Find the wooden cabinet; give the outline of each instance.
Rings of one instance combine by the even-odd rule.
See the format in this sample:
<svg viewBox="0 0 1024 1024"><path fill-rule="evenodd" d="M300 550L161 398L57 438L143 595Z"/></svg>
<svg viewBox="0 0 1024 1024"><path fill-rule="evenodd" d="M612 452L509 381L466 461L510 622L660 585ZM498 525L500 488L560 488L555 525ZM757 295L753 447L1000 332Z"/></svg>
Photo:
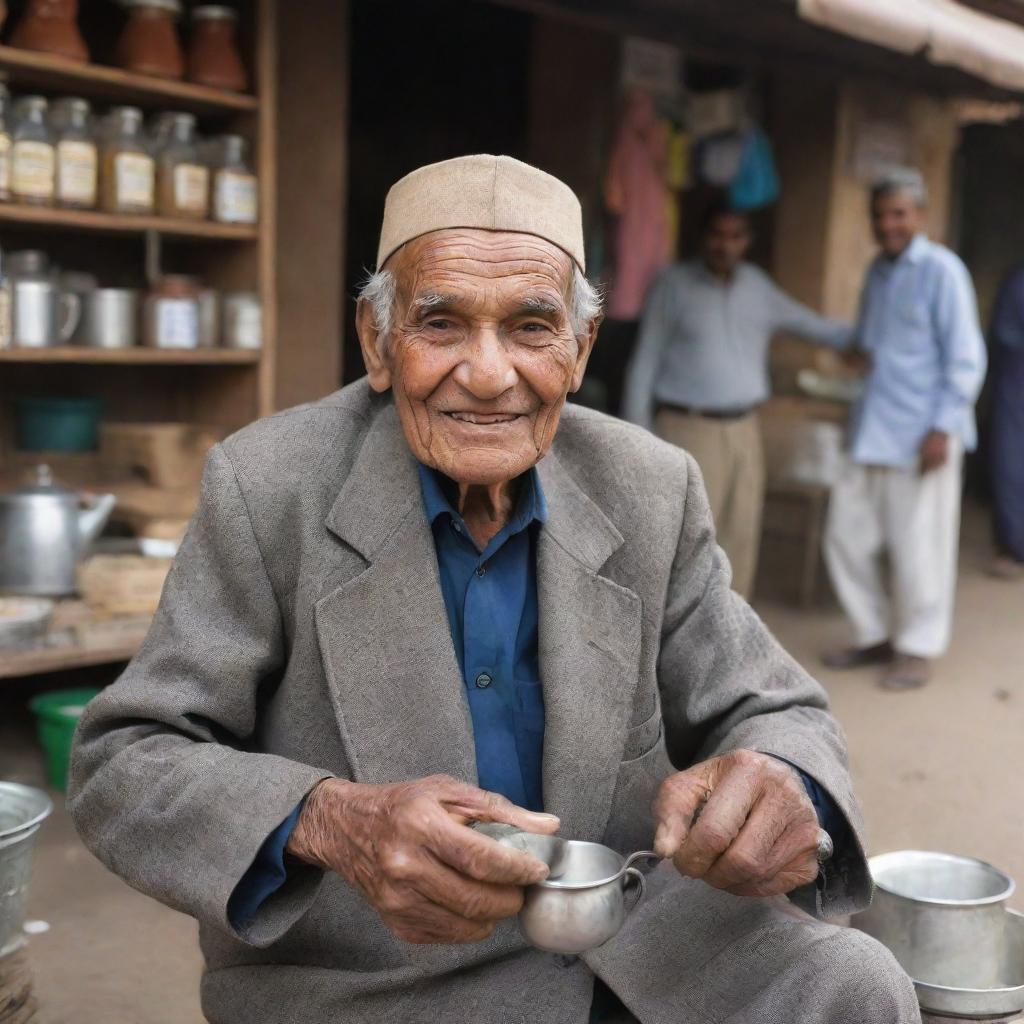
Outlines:
<svg viewBox="0 0 1024 1024"><path fill-rule="evenodd" d="M253 86L252 94L239 94L133 74L98 64L78 64L56 57L0 46L0 71L13 95L83 96L100 112L118 103L140 106L148 115L166 110L183 110L196 114L202 135L236 132L250 139L251 160L259 176L260 220L254 227L150 217L0 204L0 246L5 251L42 248L64 269L85 271L98 277L100 284L144 288L146 259L157 251L164 272L196 274L213 289L258 291L262 301L264 345L259 352L214 348L177 351L141 348L104 350L75 347L0 350L0 474L10 461L14 440L14 399L27 396L98 397L103 402L105 420L181 420L233 429L274 410L277 299L275 278L276 160L276 14L274 0L240 0L240 38ZM83 4L80 19L86 37L108 38L116 25L114 4ZM13 20L20 5L11 4Z"/></svg>

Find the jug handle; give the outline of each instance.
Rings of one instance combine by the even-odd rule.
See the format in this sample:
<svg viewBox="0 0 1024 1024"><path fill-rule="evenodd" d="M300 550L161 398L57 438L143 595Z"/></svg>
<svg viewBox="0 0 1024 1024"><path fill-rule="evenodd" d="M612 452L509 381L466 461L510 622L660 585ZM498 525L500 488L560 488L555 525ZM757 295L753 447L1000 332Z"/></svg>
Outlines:
<svg viewBox="0 0 1024 1024"><path fill-rule="evenodd" d="M60 301L64 309L64 320L59 329L59 338L62 343L67 342L78 326L81 314L81 299L76 293L66 292L60 294Z"/></svg>
<svg viewBox="0 0 1024 1024"><path fill-rule="evenodd" d="M632 867L627 867L624 873L624 889L629 889L631 881L636 881L636 897L632 909L636 907L643 898L646 884L644 874L637 869Z"/></svg>
<svg viewBox="0 0 1024 1024"><path fill-rule="evenodd" d="M624 865L627 869L632 867L634 862L642 859L655 860L663 859L656 853L652 851L639 851L630 855L626 860Z"/></svg>

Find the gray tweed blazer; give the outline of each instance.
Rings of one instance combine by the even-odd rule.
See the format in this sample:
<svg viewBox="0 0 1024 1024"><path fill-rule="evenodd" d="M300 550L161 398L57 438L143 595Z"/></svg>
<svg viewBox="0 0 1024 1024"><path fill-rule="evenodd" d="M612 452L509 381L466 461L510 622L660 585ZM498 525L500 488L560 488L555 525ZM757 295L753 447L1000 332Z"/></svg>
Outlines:
<svg viewBox="0 0 1024 1024"><path fill-rule="evenodd" d="M264 840L320 778L330 775L376 784L441 773L476 782L471 720L452 644L416 471L392 402L359 381L321 401L254 423L211 451L197 511L171 572L149 637L120 679L91 704L77 730L69 804L83 839L102 861L134 887L198 919L207 968L201 992L210 1021L254 1024L437 1020L555 1024L586 1020L594 971L609 980L639 972L655 950L663 963L680 935L687 889L679 876L679 917L662 894L658 915L625 948L605 947L600 956L566 960L528 949L508 921L485 943L467 946L411 946L395 940L371 908L338 876L297 869L241 935L228 924L227 900ZM563 835L632 851L652 845L651 800L665 775L721 752L743 746L781 756L819 780L860 836L861 821L851 793L844 742L821 687L783 651L751 609L729 589L729 566L717 546L700 476L691 457L627 423L568 405L551 451L538 466L551 513L538 543L539 651L546 710L543 780L546 808L561 818ZM847 914L869 900L869 876L859 838L835 865L813 907L830 915ZM658 999L670 1006L671 979L660 978Z"/></svg>

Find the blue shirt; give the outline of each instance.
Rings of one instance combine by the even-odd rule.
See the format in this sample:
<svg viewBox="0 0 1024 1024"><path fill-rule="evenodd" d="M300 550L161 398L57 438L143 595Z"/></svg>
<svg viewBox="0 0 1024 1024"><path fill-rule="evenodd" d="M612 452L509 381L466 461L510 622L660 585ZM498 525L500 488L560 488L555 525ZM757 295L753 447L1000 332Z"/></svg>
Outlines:
<svg viewBox="0 0 1024 1024"><path fill-rule="evenodd" d="M975 448L977 439L973 407L983 381L986 367L986 351L978 316L975 292L967 268L953 252L919 234L896 260L879 256L869 268L862 296L858 332L859 345L872 356L872 367L866 380L864 394L852 413L850 449L854 461L868 465L905 466L916 464L924 437L934 429L960 438L967 450Z"/></svg>
<svg viewBox="0 0 1024 1024"><path fill-rule="evenodd" d="M538 660L538 609L536 585L536 525L546 521L547 509L538 473L534 467L521 478L516 507L511 519L481 552L474 542L465 523L448 498L455 487L443 477L421 465L420 480L426 514L433 532L441 585L454 648L466 688L473 729L479 786L502 794L516 804L535 811L543 809L542 770L544 707Z"/></svg>

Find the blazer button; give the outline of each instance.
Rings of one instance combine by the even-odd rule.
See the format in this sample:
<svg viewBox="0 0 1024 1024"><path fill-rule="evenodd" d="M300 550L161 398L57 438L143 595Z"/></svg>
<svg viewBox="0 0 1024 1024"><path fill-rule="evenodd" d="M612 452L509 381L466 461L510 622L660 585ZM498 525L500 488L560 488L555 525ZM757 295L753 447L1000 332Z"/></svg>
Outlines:
<svg viewBox="0 0 1024 1024"><path fill-rule="evenodd" d="M493 681L492 677L486 672L482 672L475 678L475 684L477 688L484 689L488 688Z"/></svg>

